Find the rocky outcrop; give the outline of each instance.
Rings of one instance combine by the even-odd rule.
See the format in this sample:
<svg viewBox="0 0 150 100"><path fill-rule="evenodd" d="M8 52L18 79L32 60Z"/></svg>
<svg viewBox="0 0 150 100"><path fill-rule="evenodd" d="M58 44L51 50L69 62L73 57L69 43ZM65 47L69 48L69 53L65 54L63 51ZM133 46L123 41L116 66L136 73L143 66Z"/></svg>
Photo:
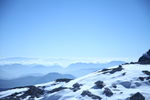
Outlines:
<svg viewBox="0 0 150 100"><path fill-rule="evenodd" d="M66 82L67 83L73 79L61 78L61 79L57 79L54 81L59 82Z"/></svg>
<svg viewBox="0 0 150 100"><path fill-rule="evenodd" d="M143 73L150 76L150 71L146 70L142 71Z"/></svg>
<svg viewBox="0 0 150 100"><path fill-rule="evenodd" d="M144 54L142 54L144 55L139 58L138 63L143 64L150 64L150 50L149 50Z"/></svg>
<svg viewBox="0 0 150 100"><path fill-rule="evenodd" d="M120 65L116 68L114 68L108 73L112 74L119 71L122 71L123 69L121 65Z"/></svg>
<svg viewBox="0 0 150 100"><path fill-rule="evenodd" d="M129 100L145 100L145 98L141 93L137 92L137 93L131 96Z"/></svg>
<svg viewBox="0 0 150 100"><path fill-rule="evenodd" d="M38 98L42 95L44 95L44 90L39 88L40 87L30 86L26 86L23 88L29 88L27 91L23 92L18 92L17 94L17 92L10 95L6 97L0 99L1 100L22 100L28 97L29 96L28 100L34 100L34 98Z"/></svg>
<svg viewBox="0 0 150 100"><path fill-rule="evenodd" d="M92 99L101 100L102 98L98 96L93 94L89 91L85 90L87 91L83 91L81 94L84 98L84 96L88 96L92 98Z"/></svg>
<svg viewBox="0 0 150 100"><path fill-rule="evenodd" d="M113 74L119 71L122 71L123 70L122 65L117 66L119 67L108 69L103 69L100 71L97 72L104 72L101 74L107 74L108 73Z"/></svg>
<svg viewBox="0 0 150 100"><path fill-rule="evenodd" d="M55 88L49 91L48 92L48 93L52 93L60 91L64 89L68 89L65 87L57 87L59 88Z"/></svg>
<svg viewBox="0 0 150 100"><path fill-rule="evenodd" d="M102 89L105 85L103 81L97 81L96 83L95 81L95 86L92 88L97 89Z"/></svg>
<svg viewBox="0 0 150 100"><path fill-rule="evenodd" d="M105 88L103 92L103 94L104 94L109 97L110 97L114 94L112 92L109 88Z"/></svg>
<svg viewBox="0 0 150 100"><path fill-rule="evenodd" d="M80 90L80 86L82 86L82 84L76 83L74 84L73 84L72 88L69 88L74 92L75 92L79 90Z"/></svg>

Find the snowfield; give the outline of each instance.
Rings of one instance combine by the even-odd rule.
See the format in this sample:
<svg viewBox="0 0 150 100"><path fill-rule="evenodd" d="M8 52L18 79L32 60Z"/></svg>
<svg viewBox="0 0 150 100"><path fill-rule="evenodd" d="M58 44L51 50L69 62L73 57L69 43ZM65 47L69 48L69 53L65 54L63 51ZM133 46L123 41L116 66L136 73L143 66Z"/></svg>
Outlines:
<svg viewBox="0 0 150 100"><path fill-rule="evenodd" d="M55 81L43 84L39 84L34 86L31 86L21 87L13 89L0 92L0 99L3 100L11 100L15 98L17 98L14 100L32 100L30 99L39 100L150 100L150 65L132 64L125 64L123 65L115 66L108 69L105 69L97 71L82 77L78 78L74 80L64 79L59 79Z"/></svg>
<svg viewBox="0 0 150 100"><path fill-rule="evenodd" d="M14 93L17 93L21 92L26 91L29 89L27 88L18 88L16 89L12 89L5 91L0 92L0 98L2 98L10 95Z"/></svg>

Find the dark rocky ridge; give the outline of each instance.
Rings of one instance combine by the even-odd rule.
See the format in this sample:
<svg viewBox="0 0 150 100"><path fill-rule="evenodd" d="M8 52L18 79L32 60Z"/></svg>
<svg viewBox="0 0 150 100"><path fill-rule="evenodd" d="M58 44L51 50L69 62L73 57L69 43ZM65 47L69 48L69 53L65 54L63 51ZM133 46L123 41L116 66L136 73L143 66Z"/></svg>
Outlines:
<svg viewBox="0 0 150 100"><path fill-rule="evenodd" d="M144 55L140 57L138 61L139 64L150 64L150 49L144 54L142 54Z"/></svg>

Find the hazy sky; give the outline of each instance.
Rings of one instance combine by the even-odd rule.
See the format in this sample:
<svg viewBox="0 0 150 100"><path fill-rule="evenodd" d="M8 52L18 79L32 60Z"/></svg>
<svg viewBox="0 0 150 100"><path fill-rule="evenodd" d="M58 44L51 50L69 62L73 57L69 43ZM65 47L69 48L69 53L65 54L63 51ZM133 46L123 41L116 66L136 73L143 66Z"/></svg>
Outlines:
<svg viewBox="0 0 150 100"><path fill-rule="evenodd" d="M150 49L150 0L0 0L0 57L36 57L40 58L51 57L75 57L79 58L82 57L87 58L85 57L118 58L136 58L149 49Z"/></svg>

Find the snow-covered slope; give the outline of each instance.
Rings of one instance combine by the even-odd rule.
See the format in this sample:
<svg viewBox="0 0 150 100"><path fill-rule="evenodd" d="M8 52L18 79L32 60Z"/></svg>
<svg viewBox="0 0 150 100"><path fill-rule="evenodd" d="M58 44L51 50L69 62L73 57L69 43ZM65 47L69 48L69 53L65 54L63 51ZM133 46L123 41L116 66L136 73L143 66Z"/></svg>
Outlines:
<svg viewBox="0 0 150 100"><path fill-rule="evenodd" d="M3 100L29 100L33 99L38 100L150 100L150 65L130 64L124 64L126 65L121 65L112 67L108 69L105 69L97 71L80 78L74 79L76 80L63 79L59 79L55 81L43 84L39 84L34 86L21 87L4 91L0 92L0 99Z"/></svg>

